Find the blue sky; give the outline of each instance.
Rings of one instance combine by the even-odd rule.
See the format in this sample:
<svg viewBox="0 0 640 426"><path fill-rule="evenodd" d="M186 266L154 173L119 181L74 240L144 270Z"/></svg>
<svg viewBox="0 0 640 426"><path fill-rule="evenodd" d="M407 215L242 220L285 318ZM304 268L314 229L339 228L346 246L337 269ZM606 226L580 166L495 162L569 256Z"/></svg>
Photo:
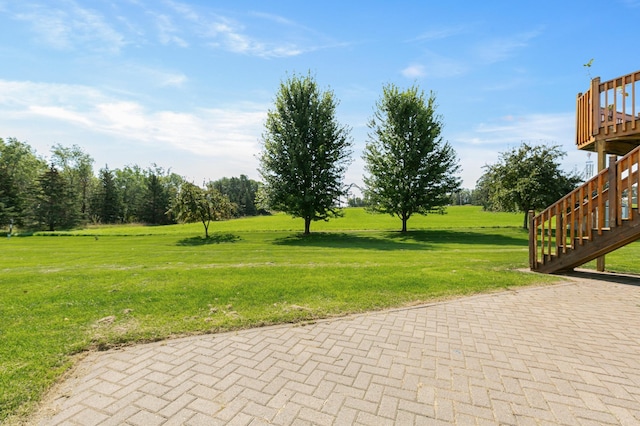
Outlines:
<svg viewBox="0 0 640 426"><path fill-rule="evenodd" d="M426 92L434 91L445 128L442 136L456 149L462 168L463 187L473 188L484 166L498 160L498 154L523 142L560 144L567 153L564 168L583 170L588 156L574 147L576 94L589 88L590 77L600 76L605 81L640 69L637 41L640 0L580 1L488 1L468 2L418 1L308 1L46 0L0 0L0 137L26 141L46 158L53 144L79 145L96 160L96 170L107 165L112 169L135 163L145 168L155 163L197 182L244 174L259 180L257 156L267 110L271 107L280 82L289 75L312 73L322 89L332 89L338 101L338 120L352 128L354 159L344 182L361 184L363 171L362 150L367 140L367 123L386 83L407 87L416 84ZM583 65L593 58L590 69Z"/></svg>

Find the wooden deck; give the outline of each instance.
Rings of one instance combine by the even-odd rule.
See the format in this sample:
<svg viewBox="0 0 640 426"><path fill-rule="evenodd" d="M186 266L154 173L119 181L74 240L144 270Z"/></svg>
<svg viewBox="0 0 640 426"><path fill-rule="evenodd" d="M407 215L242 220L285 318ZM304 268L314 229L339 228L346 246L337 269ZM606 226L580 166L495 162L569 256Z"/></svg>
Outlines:
<svg viewBox="0 0 640 426"><path fill-rule="evenodd" d="M590 88L584 93L580 93L577 98L576 131L576 142L578 149L598 152L604 161L604 154L625 155L636 147L640 145L640 70L636 72L601 83L599 78L592 79Z"/></svg>
<svg viewBox="0 0 640 426"><path fill-rule="evenodd" d="M588 92L578 94L576 110L576 142L578 149L598 152L598 174L536 216L530 211L529 226L529 240L530 268L535 271L548 273L565 272L597 258L599 271L604 269L604 255L640 238L640 213L638 197L640 182L640 70L602 83L599 78L592 79ZM605 166L609 154L609 167Z"/></svg>

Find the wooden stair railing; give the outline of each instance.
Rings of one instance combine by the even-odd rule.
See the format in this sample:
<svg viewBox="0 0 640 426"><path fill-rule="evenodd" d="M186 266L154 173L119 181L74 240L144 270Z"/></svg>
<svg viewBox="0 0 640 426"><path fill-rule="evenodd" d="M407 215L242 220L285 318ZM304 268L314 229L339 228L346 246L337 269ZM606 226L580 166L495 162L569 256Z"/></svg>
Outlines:
<svg viewBox="0 0 640 426"><path fill-rule="evenodd" d="M609 167L537 215L529 212L529 236L530 268L534 271L549 273L568 271L572 269L640 238L640 210L638 210L638 183L640 179L640 145L618 161L615 156L610 156Z"/></svg>

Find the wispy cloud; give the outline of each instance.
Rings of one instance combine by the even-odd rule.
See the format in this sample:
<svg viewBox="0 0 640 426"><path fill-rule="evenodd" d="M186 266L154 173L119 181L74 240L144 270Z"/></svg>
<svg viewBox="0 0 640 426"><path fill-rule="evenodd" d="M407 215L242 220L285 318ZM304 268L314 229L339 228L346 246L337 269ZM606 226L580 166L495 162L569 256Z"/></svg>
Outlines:
<svg viewBox="0 0 640 426"><path fill-rule="evenodd" d="M469 49L465 48L455 49L449 49L446 54L437 53L435 49L424 50L418 59L413 61L413 63L400 72L407 78L445 78L456 77L467 73L479 67L488 65L509 59L522 49L526 48L533 39L540 35L541 29L502 37L479 41ZM433 40L447 37L467 30L462 27L453 27L448 29L433 30L414 40ZM498 86L493 90L499 90Z"/></svg>
<svg viewBox="0 0 640 426"><path fill-rule="evenodd" d="M177 39L177 26L183 28L184 32L202 41L211 48L224 50L235 53L266 58L272 58L298 56L304 53L321 49L338 47L342 45L327 39L313 30L281 16L267 13L251 11L246 16L268 22L272 24L294 30L285 32L277 29L269 32L276 35L268 38L257 36L261 26L255 19L242 22L232 18L213 13L207 9L199 8L172 0L167 0L163 2L168 8L168 13L172 13L171 17L162 14L163 19L157 22L163 39L185 47L187 42L183 37ZM321 42L316 42L320 38Z"/></svg>
<svg viewBox="0 0 640 426"><path fill-rule="evenodd" d="M573 142L573 129L575 117L573 112L557 114L535 114L520 116L507 115L497 120L479 123L474 127L472 132L457 135L457 140L467 144L488 146L493 145L518 144L523 140L539 140L554 141L559 144L565 141Z"/></svg>
<svg viewBox="0 0 640 426"><path fill-rule="evenodd" d="M189 46L188 42L178 35L179 31L173 23L171 17L163 14L154 14L155 22L156 27L158 32L158 37L161 43L165 45L176 45L185 48Z"/></svg>
<svg viewBox="0 0 640 426"><path fill-rule="evenodd" d="M430 51L423 53L423 57L419 62L417 61L405 68L401 71L402 75L408 78L448 78L458 76L465 73L468 68L463 62L453 58L444 56Z"/></svg>
<svg viewBox="0 0 640 426"><path fill-rule="evenodd" d="M512 56L518 51L528 46L529 42L540 34L541 30L536 30L528 32L521 33L499 38L494 38L479 44L475 47L474 52L479 61L486 64L494 63L506 60Z"/></svg>
<svg viewBox="0 0 640 426"><path fill-rule="evenodd" d="M632 8L639 8L640 6L640 0L621 0L621 3L626 6Z"/></svg>
<svg viewBox="0 0 640 426"><path fill-rule="evenodd" d="M518 116L508 115L492 121L479 123L470 130L446 136L455 148L464 167L463 173L466 187L474 187L476 182L484 171L483 165L497 163L499 153L518 146L524 141L534 144L548 144L559 145L568 155L563 161L563 167L568 170L583 167L586 159L586 154L575 149L574 140L574 123L575 117L573 112L553 114L534 114Z"/></svg>
<svg viewBox="0 0 640 426"><path fill-rule="evenodd" d="M96 51L117 53L125 44L125 37L117 31L105 21L104 17L94 11L78 6L75 2L70 2L69 7L58 8L41 5L32 5L13 14L14 19L26 22L30 25L40 42L54 48L63 50L68 49L81 48Z"/></svg>
<svg viewBox="0 0 640 426"><path fill-rule="evenodd" d="M462 34L467 33L469 30L468 26L459 25L455 25L455 26L431 28L418 36L412 39L408 40L408 42L421 42L439 40Z"/></svg>

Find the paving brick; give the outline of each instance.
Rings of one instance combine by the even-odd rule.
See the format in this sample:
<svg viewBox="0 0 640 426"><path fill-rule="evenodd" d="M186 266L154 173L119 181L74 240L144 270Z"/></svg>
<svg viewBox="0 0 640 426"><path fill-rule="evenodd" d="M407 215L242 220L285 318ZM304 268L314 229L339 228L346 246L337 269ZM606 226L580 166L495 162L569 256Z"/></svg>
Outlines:
<svg viewBox="0 0 640 426"><path fill-rule="evenodd" d="M179 396L168 404L158 411L158 415L159 414L166 418L171 418L175 417L178 412L185 410L188 405L197 398L192 395L186 393Z"/></svg>
<svg viewBox="0 0 640 426"><path fill-rule="evenodd" d="M51 409L40 424L144 424L253 424L446 424L455 423L520 425L583 424L640 424L640 359L640 331L627 325L637 321L640 287L583 279L564 284L477 296L428 305L317 322L301 327L287 325L206 336L197 336L88 355L77 370L77 375L62 387L67 397L52 396L58 411Z"/></svg>
<svg viewBox="0 0 640 426"><path fill-rule="evenodd" d="M166 420L165 418L155 413L142 410L137 412L127 420L128 423L137 426L158 426L163 424ZM97 424L96 422L91 424Z"/></svg>

